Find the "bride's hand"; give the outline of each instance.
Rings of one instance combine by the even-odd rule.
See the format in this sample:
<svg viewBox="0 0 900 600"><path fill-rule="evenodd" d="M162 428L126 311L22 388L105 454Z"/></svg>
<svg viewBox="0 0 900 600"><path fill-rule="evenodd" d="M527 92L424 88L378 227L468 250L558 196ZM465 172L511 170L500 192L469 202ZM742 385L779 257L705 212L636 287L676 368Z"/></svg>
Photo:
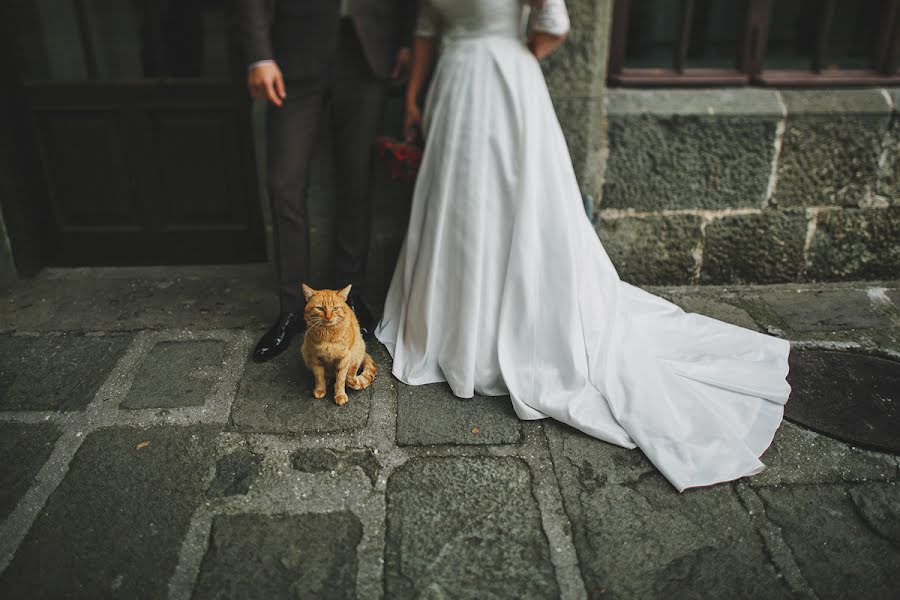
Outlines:
<svg viewBox="0 0 900 600"><path fill-rule="evenodd" d="M408 142L413 142L416 140L418 133L421 129L421 124L422 118L421 111L418 105L413 103L407 105L405 116L403 132L405 140Z"/></svg>

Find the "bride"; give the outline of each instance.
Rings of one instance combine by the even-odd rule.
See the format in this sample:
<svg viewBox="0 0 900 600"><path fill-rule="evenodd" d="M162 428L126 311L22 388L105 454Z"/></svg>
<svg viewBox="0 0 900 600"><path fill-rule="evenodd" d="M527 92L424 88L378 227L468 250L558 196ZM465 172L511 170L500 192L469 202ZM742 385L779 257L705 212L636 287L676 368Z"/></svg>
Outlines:
<svg viewBox="0 0 900 600"><path fill-rule="evenodd" d="M697 315L620 280L585 213L571 161L538 61L564 40L570 23L563 0L426 0L418 22L407 101L407 131L421 120L427 142L414 193L409 226L376 333L393 357L393 375L413 385L447 381L456 396L509 395L517 415L524 420L552 417L597 438L624 447L639 447L679 491L756 474L764 468L759 458L772 441L788 397L788 342ZM439 35L442 47L422 116L416 101L433 64ZM531 7L527 40L521 36Z"/></svg>

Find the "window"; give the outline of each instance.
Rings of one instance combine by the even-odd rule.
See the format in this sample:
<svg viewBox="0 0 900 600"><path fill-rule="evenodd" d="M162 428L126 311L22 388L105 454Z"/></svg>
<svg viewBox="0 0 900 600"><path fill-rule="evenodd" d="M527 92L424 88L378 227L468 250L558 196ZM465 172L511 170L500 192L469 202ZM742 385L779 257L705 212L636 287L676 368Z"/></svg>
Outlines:
<svg viewBox="0 0 900 600"><path fill-rule="evenodd" d="M637 86L744 85L883 85L900 83L900 0L615 0L609 66L610 85Z"/></svg>

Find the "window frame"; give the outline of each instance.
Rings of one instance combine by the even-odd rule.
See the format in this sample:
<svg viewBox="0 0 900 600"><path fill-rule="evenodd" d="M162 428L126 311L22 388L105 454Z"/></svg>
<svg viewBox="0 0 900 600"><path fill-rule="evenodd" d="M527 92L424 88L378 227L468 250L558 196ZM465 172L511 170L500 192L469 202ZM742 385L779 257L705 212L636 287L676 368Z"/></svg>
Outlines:
<svg viewBox="0 0 900 600"><path fill-rule="evenodd" d="M825 0L816 39L815 52L809 69L764 69L769 25L774 0L746 0L743 31L735 68L686 68L685 64L695 0L683 0L679 30L671 68L625 68L625 57L631 0L614 0L607 81L610 86L636 87L744 86L749 85L772 86L821 87L864 85L900 85L900 74L897 70L900 59L900 0L886 0L885 13L874 47L873 59L876 69L823 69L822 64L831 17L837 0Z"/></svg>

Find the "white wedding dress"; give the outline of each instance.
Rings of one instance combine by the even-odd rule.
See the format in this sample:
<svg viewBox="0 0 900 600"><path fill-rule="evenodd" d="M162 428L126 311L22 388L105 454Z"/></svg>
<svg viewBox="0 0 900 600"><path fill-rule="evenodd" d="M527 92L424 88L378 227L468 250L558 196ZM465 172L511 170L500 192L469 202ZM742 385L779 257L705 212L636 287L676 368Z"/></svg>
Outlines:
<svg viewBox="0 0 900 600"><path fill-rule="evenodd" d="M520 0L429 0L423 8L417 32L419 36L442 35L442 48L424 110L425 152L416 184L409 226L376 335L393 356L393 375L411 385L446 381L458 397L509 394L517 415L525 420L552 417L600 439L624 447L638 446L679 491L755 474L764 468L759 459L781 422L790 389L786 381L789 345L786 341L682 311L679 307L621 281L586 215L569 154L539 64L522 42L528 7ZM531 29L560 34L568 31L569 21L563 0L549 0L529 18Z"/></svg>

